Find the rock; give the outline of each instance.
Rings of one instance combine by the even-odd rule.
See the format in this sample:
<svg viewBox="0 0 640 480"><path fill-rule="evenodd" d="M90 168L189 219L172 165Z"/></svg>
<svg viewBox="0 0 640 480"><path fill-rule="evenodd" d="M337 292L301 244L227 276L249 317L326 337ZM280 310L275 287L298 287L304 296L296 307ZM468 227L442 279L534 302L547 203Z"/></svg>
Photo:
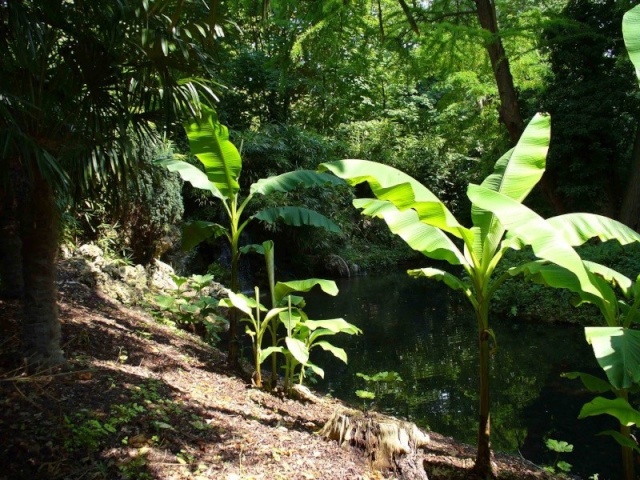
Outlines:
<svg viewBox="0 0 640 480"><path fill-rule="evenodd" d="M348 266L350 273L355 276L362 274L360 266L354 263L349 263Z"/></svg>
<svg viewBox="0 0 640 480"><path fill-rule="evenodd" d="M105 295L126 305L131 305L142 298L135 289L132 289L123 282L111 279L100 283L99 286L99 290Z"/></svg>
<svg viewBox="0 0 640 480"><path fill-rule="evenodd" d="M110 264L108 270L106 265L102 270L109 272L114 279L118 279L130 286L137 289L143 289L147 287L147 273L141 265L132 266L126 265L118 265Z"/></svg>
<svg viewBox="0 0 640 480"><path fill-rule="evenodd" d="M159 260L154 259L147 269L148 277L149 275L149 285L152 289L163 290L174 290L178 288L171 276L175 274L173 267Z"/></svg>
<svg viewBox="0 0 640 480"><path fill-rule="evenodd" d="M95 260L95 259L103 257L104 253L101 248L93 244L84 244L78 248L78 253L82 256L89 259Z"/></svg>
<svg viewBox="0 0 640 480"><path fill-rule="evenodd" d="M330 274L338 276L347 278L351 276L351 272L347 263L343 258L335 254L331 254L326 257L324 264L325 264L325 268Z"/></svg>

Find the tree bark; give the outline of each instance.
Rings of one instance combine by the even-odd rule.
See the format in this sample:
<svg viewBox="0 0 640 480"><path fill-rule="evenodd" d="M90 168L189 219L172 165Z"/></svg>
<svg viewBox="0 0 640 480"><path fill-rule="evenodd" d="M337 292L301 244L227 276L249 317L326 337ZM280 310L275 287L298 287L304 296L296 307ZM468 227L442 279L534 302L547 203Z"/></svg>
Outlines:
<svg viewBox="0 0 640 480"><path fill-rule="evenodd" d="M507 128L512 143L516 144L524 129L524 123L519 109L518 100L510 68L509 61L498 33L495 5L492 0L475 0L478 19L481 27L491 35L491 41L484 45L489 55L500 99L500 118Z"/></svg>
<svg viewBox="0 0 640 480"><path fill-rule="evenodd" d="M22 335L22 344L24 357L30 369L50 368L63 364L65 360L60 344L61 332L57 306L56 277L56 257L58 245L58 235L59 219L53 189L37 170L34 171L30 189L19 197L19 210L21 218L22 262L24 285L24 313Z"/></svg>
<svg viewBox="0 0 640 480"><path fill-rule="evenodd" d="M17 206L15 195L8 188L0 192L0 298L5 298L14 299L21 298L23 294L23 280L21 256L22 247L20 238L19 223L17 212Z"/></svg>
<svg viewBox="0 0 640 480"><path fill-rule="evenodd" d="M631 169L624 195L619 215L619 221L639 232L640 224L640 125L637 129L632 154Z"/></svg>
<svg viewBox="0 0 640 480"><path fill-rule="evenodd" d="M500 100L499 117L506 127L513 145L517 144L524 130L525 125L520 112L518 98L510 68L510 64L499 35L495 5L494 0L475 0L477 16L481 27L490 34L491 40L486 43L485 47L489 55ZM555 191L553 180L547 170L541 179L538 185L543 195L556 214L566 213L567 209L562 199Z"/></svg>
<svg viewBox="0 0 640 480"><path fill-rule="evenodd" d="M318 433L327 439L335 440L343 446L350 445L363 451L371 462L374 468L383 471L394 471L394 477L405 479L428 480L420 450L428 447L430 440L429 436L420 430L415 424L403 421L373 412L364 413L348 409L336 410L332 416Z"/></svg>

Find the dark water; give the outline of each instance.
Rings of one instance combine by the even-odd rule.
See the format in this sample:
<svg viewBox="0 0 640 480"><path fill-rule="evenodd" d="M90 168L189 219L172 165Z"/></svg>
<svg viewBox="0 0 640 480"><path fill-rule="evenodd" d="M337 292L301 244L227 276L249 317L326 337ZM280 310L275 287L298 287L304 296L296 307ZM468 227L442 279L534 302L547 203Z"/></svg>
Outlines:
<svg viewBox="0 0 640 480"><path fill-rule="evenodd" d="M404 382L384 387L378 394L375 409L414 421L420 426L474 445L477 431L478 354L476 322L472 310L459 292L451 292L439 282L410 278L402 273L383 277L359 277L338 281L340 295L332 297L319 293L308 295L307 314L314 319L342 317L361 328L365 334L355 337L343 335L331 338L331 342L346 349L350 363L346 365L319 351L313 350L312 359L325 368L325 379L314 387L351 403L363 405L354 392L358 389L368 388L356 372L371 374L387 370L398 371ZM572 472L586 478L595 473L600 473L600 480L620 477L619 450L610 438L594 436L601 430L617 428L615 421L604 418L577 419L581 406L593 397L582 390L580 382L561 378L560 373L568 371L587 371L599 374L591 349L585 342L582 328L566 326L545 326L520 323L513 319L492 318L490 325L496 333L498 347L492 362L491 381L492 447L498 451L517 453L539 465L550 465L556 457L543 446L548 437L574 444L574 452L560 457L574 466Z"/></svg>

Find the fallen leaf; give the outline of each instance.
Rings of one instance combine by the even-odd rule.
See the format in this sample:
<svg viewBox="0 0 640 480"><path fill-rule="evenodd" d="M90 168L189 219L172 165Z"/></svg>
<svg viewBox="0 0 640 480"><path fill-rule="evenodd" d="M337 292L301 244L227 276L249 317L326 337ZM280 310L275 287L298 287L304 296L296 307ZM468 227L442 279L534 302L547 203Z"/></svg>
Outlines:
<svg viewBox="0 0 640 480"><path fill-rule="evenodd" d="M134 436L129 439L129 445L135 448L138 448L144 446L147 442L148 441L147 437L143 434L139 434Z"/></svg>

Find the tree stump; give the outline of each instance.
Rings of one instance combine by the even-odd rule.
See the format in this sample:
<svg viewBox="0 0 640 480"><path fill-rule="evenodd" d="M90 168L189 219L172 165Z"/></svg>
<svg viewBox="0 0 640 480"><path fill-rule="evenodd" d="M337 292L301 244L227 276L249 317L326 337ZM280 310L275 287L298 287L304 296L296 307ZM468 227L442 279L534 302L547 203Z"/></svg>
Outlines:
<svg viewBox="0 0 640 480"><path fill-rule="evenodd" d="M319 433L328 439L336 440L342 445L350 445L356 447L364 452L372 463L372 467L379 470L393 470L401 479L410 480L424 480L428 479L419 450L429 444L430 438L413 423L399 420L391 417L371 412L364 414L354 410L336 410Z"/></svg>

